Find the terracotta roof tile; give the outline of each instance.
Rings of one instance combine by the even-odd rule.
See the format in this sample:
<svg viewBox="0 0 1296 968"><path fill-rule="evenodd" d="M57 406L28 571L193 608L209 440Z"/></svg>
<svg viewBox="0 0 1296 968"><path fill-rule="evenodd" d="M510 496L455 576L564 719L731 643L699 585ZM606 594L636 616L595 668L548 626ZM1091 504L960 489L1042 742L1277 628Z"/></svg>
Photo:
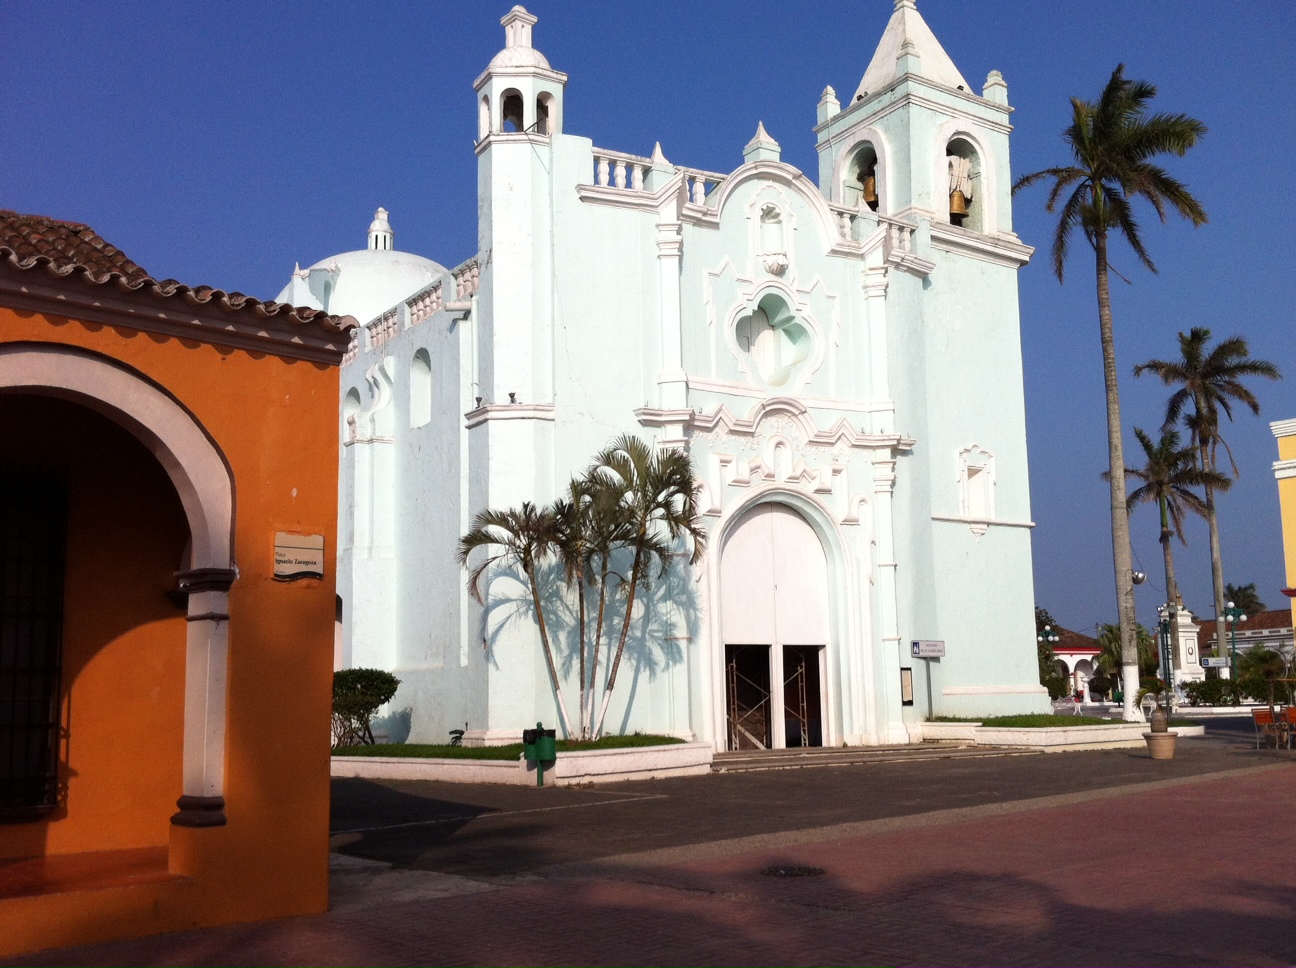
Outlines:
<svg viewBox="0 0 1296 968"><path fill-rule="evenodd" d="M118 249L106 241L87 225L0 209L0 247L8 250L12 259L25 267L35 264L36 259L47 259L54 269L81 266L102 282L109 273L118 273L131 284L149 279L149 274Z"/></svg>
<svg viewBox="0 0 1296 968"><path fill-rule="evenodd" d="M1290 607L1274 610L1266 610L1237 623L1238 633L1245 632L1263 631L1293 628L1293 619ZM1203 627L1202 634L1204 642L1214 642L1216 627L1214 619L1199 619Z"/></svg>
<svg viewBox="0 0 1296 968"><path fill-rule="evenodd" d="M173 280L156 280L120 250L106 241L87 225L0 209L0 266L19 271L43 270L56 277L76 277L97 285L113 283L123 292L137 292L159 298L181 298L191 305L212 304L214 308L233 313L248 313L258 321L278 316L284 323L317 325L333 337L357 326L351 316L334 316L320 310L261 300L236 292L229 293L209 286L190 287Z"/></svg>

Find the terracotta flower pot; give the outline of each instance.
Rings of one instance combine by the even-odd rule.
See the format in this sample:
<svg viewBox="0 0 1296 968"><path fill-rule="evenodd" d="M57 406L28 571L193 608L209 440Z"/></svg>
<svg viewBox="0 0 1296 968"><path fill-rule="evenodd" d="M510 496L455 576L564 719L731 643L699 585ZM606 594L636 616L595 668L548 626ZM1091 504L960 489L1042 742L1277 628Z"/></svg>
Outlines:
<svg viewBox="0 0 1296 968"><path fill-rule="evenodd" d="M1168 731L1166 732L1146 732L1142 734L1148 746L1151 758L1155 760L1166 760L1174 758L1176 740L1178 735L1176 731Z"/></svg>

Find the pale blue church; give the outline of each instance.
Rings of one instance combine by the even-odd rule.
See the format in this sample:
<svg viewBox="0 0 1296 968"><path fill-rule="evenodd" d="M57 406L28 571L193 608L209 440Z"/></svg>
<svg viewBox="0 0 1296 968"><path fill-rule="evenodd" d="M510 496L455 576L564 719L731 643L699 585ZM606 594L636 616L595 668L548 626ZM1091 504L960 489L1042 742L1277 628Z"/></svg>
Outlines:
<svg viewBox="0 0 1296 968"><path fill-rule="evenodd" d="M626 432L688 452L699 481L709 548L698 565L680 564L652 589L613 697L608 731L666 733L713 743L715 749L916 742L928 713L967 716L1048 710L1035 655L1029 502L1017 273L1033 253L1012 231L1008 87L997 71L974 91L909 0L898 0L857 89L844 101L828 86L817 105L818 171L808 175L780 161L780 146L758 123L733 172L708 172L671 159L596 147L563 108L568 79L532 44L536 18L517 6L504 17L505 45L476 80L479 253L454 270L397 249L386 211L378 210L365 248L296 271L280 300L355 315L361 323L342 370L339 552L340 665L389 668L403 681L392 708L410 711L409 741L438 742L467 723L467 743L515 742L524 726L558 720L534 621L526 608L471 601L454 553L478 510L552 501L613 437ZM914 658L911 642L944 642L941 659Z"/></svg>

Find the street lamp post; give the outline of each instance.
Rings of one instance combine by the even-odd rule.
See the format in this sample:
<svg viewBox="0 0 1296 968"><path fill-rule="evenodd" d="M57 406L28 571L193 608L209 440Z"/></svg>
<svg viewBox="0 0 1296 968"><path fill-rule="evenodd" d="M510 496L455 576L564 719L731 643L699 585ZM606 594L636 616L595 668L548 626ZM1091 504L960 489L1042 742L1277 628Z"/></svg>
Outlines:
<svg viewBox="0 0 1296 968"><path fill-rule="evenodd" d="M1163 616L1159 622L1160 643L1162 678L1166 685L1166 698L1165 703L1168 714L1170 709L1171 699L1174 694L1175 683L1173 678L1174 668L1174 644L1173 640L1174 624L1173 617L1178 605L1170 601L1159 610Z"/></svg>
<svg viewBox="0 0 1296 968"><path fill-rule="evenodd" d="M1230 627L1230 677L1236 683L1237 676L1236 661L1236 636L1237 624L1241 621L1245 621L1247 617L1240 608L1236 607L1233 601L1228 601L1224 610L1224 616Z"/></svg>
<svg viewBox="0 0 1296 968"><path fill-rule="evenodd" d="M1056 643L1060 641L1060 637L1050 626L1046 624L1037 636L1037 642L1042 643L1047 643L1050 650L1051 651Z"/></svg>

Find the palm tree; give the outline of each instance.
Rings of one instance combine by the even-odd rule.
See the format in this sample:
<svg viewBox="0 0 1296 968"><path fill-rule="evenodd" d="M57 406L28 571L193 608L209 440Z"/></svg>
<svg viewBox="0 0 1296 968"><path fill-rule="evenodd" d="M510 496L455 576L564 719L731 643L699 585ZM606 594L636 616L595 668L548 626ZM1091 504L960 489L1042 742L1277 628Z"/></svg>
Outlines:
<svg viewBox="0 0 1296 968"><path fill-rule="evenodd" d="M460 541L458 561L462 567L468 567L469 558L476 549L491 547L502 550L481 560L470 571L468 586L470 593L479 604L484 602L483 577L489 568L497 564L507 568L520 568L527 578L541 638L541 642L565 735L570 737L572 733L550 642L537 579L537 569L555 550L558 533L558 523L552 508L541 509L526 501L519 509L498 510L486 509L474 518L471 529Z"/></svg>
<svg viewBox="0 0 1296 968"><path fill-rule="evenodd" d="M1170 428L1183 417L1192 434L1202 471L1217 471L1217 448L1222 444L1229 455L1233 476L1237 477L1237 468L1219 429L1221 413L1231 421L1233 404L1241 403L1259 415L1260 407L1253 393L1242 381L1245 377L1261 377L1272 380L1280 379L1280 373L1275 364L1250 357L1247 341L1239 336L1229 337L1210 349L1211 330L1204 327L1193 327L1188 334L1179 333L1180 358L1173 360L1150 360L1135 367L1135 376L1150 372L1160 377L1166 386L1179 386L1168 400L1164 426ZM1206 517L1209 529L1214 599L1217 628L1217 654L1223 655L1226 629L1223 571L1215 498L1217 485L1208 480L1205 484Z"/></svg>
<svg viewBox="0 0 1296 968"><path fill-rule="evenodd" d="M591 473L604 478L621 488L621 503L628 526L625 536L627 545L633 552L630 576L624 583L627 598L617 649L611 664L607 686L593 735L596 739L601 735L625 647L637 594L641 586L649 580L653 563L657 564L659 575L665 573L672 555L672 547L685 537L692 542L691 564L696 564L704 553L706 536L702 528L697 503L697 485L687 454L677 449L657 450L633 435L623 435L597 457Z"/></svg>
<svg viewBox="0 0 1296 968"><path fill-rule="evenodd" d="M588 584L590 556L589 542L591 530L588 524L590 510L589 491L585 481L574 479L569 483L568 497L557 500L553 506L555 526L554 546L563 567L565 584L569 587L576 585L578 603L577 636L579 671L580 708L578 729L580 740L589 739L586 712L586 696L588 683L586 673L586 643L587 637L586 592Z"/></svg>
<svg viewBox="0 0 1296 968"><path fill-rule="evenodd" d="M1188 511L1205 517L1206 507L1204 501L1192 488L1210 485L1219 490L1226 490L1231 484L1230 479L1216 472L1203 470L1196 465L1196 449L1191 445L1181 448L1179 433L1173 430L1164 430L1155 445L1145 431L1136 427L1134 432L1146 456L1146 464L1141 468L1126 467L1126 474L1143 483L1128 495L1127 506L1129 511L1140 504L1156 502L1160 516L1160 535L1166 579L1167 600L1172 605L1182 607L1182 602L1175 576L1170 538L1177 536L1186 546L1183 530L1184 517Z"/></svg>
<svg viewBox="0 0 1296 968"><path fill-rule="evenodd" d="M1124 664L1124 655L1122 631L1118 623L1106 623L1099 627L1097 640L1102 651L1097 660L1097 665L1109 675L1123 674ZM1155 676L1159 665L1157 645L1152 633L1142 624L1136 624L1135 629L1137 664L1136 668L1140 676Z"/></svg>
<svg viewBox="0 0 1296 968"><path fill-rule="evenodd" d="M1254 616L1266 610L1266 605L1259 598L1255 583L1253 582L1246 585L1225 584L1225 598L1247 615Z"/></svg>
<svg viewBox="0 0 1296 968"><path fill-rule="evenodd" d="M1168 207L1197 226L1207 221L1207 215L1186 187L1150 160L1162 154L1184 155L1207 130L1201 122L1183 114L1148 114L1148 105L1157 92L1154 85L1125 78L1123 63L1116 68L1096 103L1072 98L1072 123L1062 134L1072 156L1072 163L1022 176L1013 186L1014 193L1039 181L1053 180L1045 209L1052 213L1065 192L1071 190L1062 207L1052 247L1052 268L1061 283L1072 234L1078 227L1095 253L1097 298L1106 395L1114 572L1123 660L1124 700L1123 718L1130 721L1142 718L1133 702L1138 683L1132 560L1127 513L1122 436L1109 281L1108 236L1125 239L1145 268L1157 271L1145 249L1131 203L1138 196L1150 203L1164 223Z"/></svg>

